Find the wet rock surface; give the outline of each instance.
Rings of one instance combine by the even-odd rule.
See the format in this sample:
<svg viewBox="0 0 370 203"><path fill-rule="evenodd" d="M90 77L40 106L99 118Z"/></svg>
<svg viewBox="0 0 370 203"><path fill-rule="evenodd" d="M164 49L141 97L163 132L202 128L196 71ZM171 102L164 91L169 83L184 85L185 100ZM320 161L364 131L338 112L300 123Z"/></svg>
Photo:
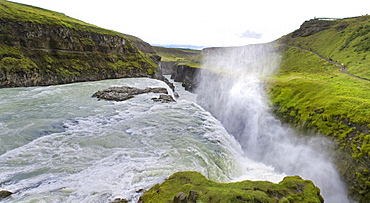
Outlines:
<svg viewBox="0 0 370 203"><path fill-rule="evenodd" d="M13 194L12 192L4 190L1 190L0 193L0 200L4 199L8 197Z"/></svg>
<svg viewBox="0 0 370 203"><path fill-rule="evenodd" d="M166 103L171 102L176 102L176 101L172 96L165 94L164 95L160 95L159 98L152 98L153 101L158 102Z"/></svg>
<svg viewBox="0 0 370 203"><path fill-rule="evenodd" d="M101 99L115 101L123 101L131 98L135 95L147 93L159 93L168 94L168 92L166 88L160 88L160 87L140 89L133 87L123 86L121 87L111 87L97 92L92 95L92 97L97 97L95 98ZM168 95L170 97L173 99L172 97ZM165 99L164 97L161 99Z"/></svg>

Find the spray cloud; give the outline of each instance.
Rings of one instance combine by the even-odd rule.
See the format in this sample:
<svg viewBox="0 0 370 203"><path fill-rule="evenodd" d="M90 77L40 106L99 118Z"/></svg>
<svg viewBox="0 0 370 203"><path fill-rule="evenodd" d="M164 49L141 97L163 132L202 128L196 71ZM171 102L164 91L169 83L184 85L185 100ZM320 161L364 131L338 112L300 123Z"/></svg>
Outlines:
<svg viewBox="0 0 370 203"><path fill-rule="evenodd" d="M303 178L312 180L320 189L326 202L349 202L347 197L345 184L341 181L335 166L330 158L332 145L327 139L319 136L312 136L300 137L290 128L284 125L271 114L268 98L265 92L266 85L265 78L272 75L278 70L280 58L279 51L270 44L265 44L231 48L212 48L203 50L204 57L202 65L203 69L198 74L197 102L207 110L211 112L240 143L247 157L274 167L279 172L283 172L289 175L299 175Z"/></svg>

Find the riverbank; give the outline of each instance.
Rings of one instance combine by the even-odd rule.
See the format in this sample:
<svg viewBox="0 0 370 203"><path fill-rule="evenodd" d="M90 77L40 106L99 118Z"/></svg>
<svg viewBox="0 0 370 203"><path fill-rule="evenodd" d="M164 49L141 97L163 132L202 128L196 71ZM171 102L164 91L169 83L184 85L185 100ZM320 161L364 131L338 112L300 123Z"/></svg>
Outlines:
<svg viewBox="0 0 370 203"><path fill-rule="evenodd" d="M0 42L0 87L41 86L107 79L131 77L158 77L162 74L156 74L160 58L155 54L150 45L135 37L126 35L113 31L103 29L69 17L63 14L31 6L0 0L0 23L2 27Z"/></svg>

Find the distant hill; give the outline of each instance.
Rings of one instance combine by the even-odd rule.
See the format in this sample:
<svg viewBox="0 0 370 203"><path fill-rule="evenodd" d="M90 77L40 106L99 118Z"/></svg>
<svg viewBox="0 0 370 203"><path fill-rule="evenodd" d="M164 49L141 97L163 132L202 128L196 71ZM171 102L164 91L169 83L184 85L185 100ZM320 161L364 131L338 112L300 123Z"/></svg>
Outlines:
<svg viewBox="0 0 370 203"><path fill-rule="evenodd" d="M137 38L101 28L69 17L63 14L36 7L0 0L0 87L10 87L59 84L82 81L88 81L112 78L133 77L151 77L155 75L159 58L149 51L145 53L145 43ZM139 49L138 45L143 45L144 49Z"/></svg>
<svg viewBox="0 0 370 203"><path fill-rule="evenodd" d="M168 48L155 46L154 49L158 55L162 57L161 61L164 62L173 62L177 64L178 65L186 65L190 67L200 68L201 58L201 50L186 49L178 48Z"/></svg>

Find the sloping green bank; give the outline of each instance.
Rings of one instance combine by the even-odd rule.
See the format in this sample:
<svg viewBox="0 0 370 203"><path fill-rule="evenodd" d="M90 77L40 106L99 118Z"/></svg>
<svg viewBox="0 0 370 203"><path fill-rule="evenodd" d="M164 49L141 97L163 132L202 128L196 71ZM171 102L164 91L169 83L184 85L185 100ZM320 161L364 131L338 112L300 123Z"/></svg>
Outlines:
<svg viewBox="0 0 370 203"><path fill-rule="evenodd" d="M356 42L366 39L365 35L356 34L361 26L366 22L370 22L370 18L364 17L333 21L324 29L317 29L322 22L315 20L311 26L303 26L298 30L279 40L282 51L282 59L279 73L271 79L271 85L269 91L273 105L277 107L275 113L284 121L293 125L304 132L314 133L318 132L325 135L338 143L337 164L343 178L347 183L352 197L361 202L370 202L370 196L370 115L370 81L362 80L343 73L340 67L334 65L322 59L317 55L308 50L311 50L338 62L348 64L348 72L363 78L370 78L370 74L361 67L370 67L370 61L364 57L370 50L361 49L356 51L356 47L367 46L366 44L356 44ZM352 39L354 35L359 37ZM285 45L294 45L295 47Z"/></svg>
<svg viewBox="0 0 370 203"><path fill-rule="evenodd" d="M311 181L304 180L297 176L284 178L279 184L275 184L265 181L245 181L233 183L218 183L208 180L204 176L197 172L178 172L169 177L164 183L155 185L149 190L145 192L141 199L145 203L162 203L173 202L174 198L178 202L204 202L269 202L273 203L278 202L289 202L293 203L304 202L319 203L324 201L320 194L320 189L316 187Z"/></svg>
<svg viewBox="0 0 370 203"><path fill-rule="evenodd" d="M360 77L370 79L370 67L369 69L370 59L369 55L370 51L370 15L363 16L332 21L313 20L305 22L300 29L287 36L279 40L283 41L287 44L295 45L315 51L324 56L347 66L349 73Z"/></svg>
<svg viewBox="0 0 370 203"><path fill-rule="evenodd" d="M200 68L201 58L201 51L199 50L184 49L178 48L170 48L158 47L154 47L155 51L162 57L162 61L165 62L172 62L180 66L180 65L184 65L195 68Z"/></svg>
<svg viewBox="0 0 370 203"><path fill-rule="evenodd" d="M150 57L142 52L132 43L130 38L125 35L112 31L103 29L69 17L63 14L43 9L16 3L0 0L0 87L32 86L37 85L48 85L113 78L132 77L152 77L156 71L157 65L154 57Z"/></svg>

